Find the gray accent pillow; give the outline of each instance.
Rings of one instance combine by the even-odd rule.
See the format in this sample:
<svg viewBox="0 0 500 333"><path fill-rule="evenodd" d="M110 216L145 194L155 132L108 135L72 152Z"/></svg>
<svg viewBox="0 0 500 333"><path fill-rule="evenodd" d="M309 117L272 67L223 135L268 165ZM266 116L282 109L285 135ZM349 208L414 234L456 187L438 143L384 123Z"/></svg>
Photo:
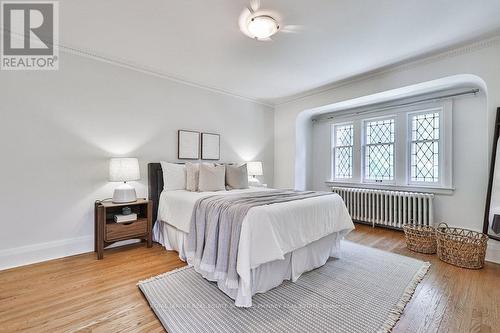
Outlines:
<svg viewBox="0 0 500 333"><path fill-rule="evenodd" d="M226 184L229 189L245 189L249 188L248 181L247 163L240 165L226 165Z"/></svg>
<svg viewBox="0 0 500 333"><path fill-rule="evenodd" d="M198 191L199 177L199 168L200 164L198 163L194 163L188 162L185 164L186 168L186 190L194 192Z"/></svg>
<svg viewBox="0 0 500 333"><path fill-rule="evenodd" d="M198 189L200 192L209 191L216 191L225 190L225 172L226 168L225 165L217 164L212 164L202 163L199 167L199 178Z"/></svg>

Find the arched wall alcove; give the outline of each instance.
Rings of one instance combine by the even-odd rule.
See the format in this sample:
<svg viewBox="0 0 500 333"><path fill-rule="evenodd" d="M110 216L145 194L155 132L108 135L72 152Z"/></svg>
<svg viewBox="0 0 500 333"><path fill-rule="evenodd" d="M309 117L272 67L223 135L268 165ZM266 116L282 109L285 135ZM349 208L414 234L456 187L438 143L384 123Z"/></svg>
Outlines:
<svg viewBox="0 0 500 333"><path fill-rule="evenodd" d="M384 103L439 92L464 88L478 88L488 98L487 86L483 79L478 76L470 74L460 74L420 83L386 91L339 102L310 109L305 110L298 114L296 121L295 166L295 188L298 190L304 190L309 188L312 170L312 161L311 157L312 145L312 118L323 114Z"/></svg>

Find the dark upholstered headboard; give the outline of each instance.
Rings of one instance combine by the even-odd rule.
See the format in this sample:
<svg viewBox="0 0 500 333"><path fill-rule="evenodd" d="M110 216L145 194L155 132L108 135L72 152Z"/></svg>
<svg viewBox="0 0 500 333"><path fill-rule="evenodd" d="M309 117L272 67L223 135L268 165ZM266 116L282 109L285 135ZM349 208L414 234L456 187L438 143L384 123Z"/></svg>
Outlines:
<svg viewBox="0 0 500 333"><path fill-rule="evenodd" d="M163 174L162 169L160 163L148 163L148 179L149 191L148 198L152 201L153 207L153 226L157 219L159 201L160 195L163 189L164 184L163 179Z"/></svg>

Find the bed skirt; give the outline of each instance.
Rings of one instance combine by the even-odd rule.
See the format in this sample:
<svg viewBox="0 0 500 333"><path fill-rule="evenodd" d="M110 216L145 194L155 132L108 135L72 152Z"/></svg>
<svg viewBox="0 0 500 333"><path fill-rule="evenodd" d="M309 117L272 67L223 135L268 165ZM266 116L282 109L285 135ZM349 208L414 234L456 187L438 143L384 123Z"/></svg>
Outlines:
<svg viewBox="0 0 500 333"><path fill-rule="evenodd" d="M235 306L248 307L252 305L252 296L257 293L262 293L280 285L284 280L290 280L294 282L304 273L319 267L323 266L330 257L339 258L341 254L340 247L340 241L347 232L343 233L339 232L324 237L301 248L295 250L286 254L283 260L277 260L262 264L251 270L251 292L245 291L240 285L238 289L228 289L223 281L218 280L209 273L201 271L197 271L207 280L217 282L219 289L230 297L235 300ZM156 221L153 231L153 240L161 244L168 250L172 250L177 251L181 260L186 261L185 249L186 233L176 228L165 222Z"/></svg>

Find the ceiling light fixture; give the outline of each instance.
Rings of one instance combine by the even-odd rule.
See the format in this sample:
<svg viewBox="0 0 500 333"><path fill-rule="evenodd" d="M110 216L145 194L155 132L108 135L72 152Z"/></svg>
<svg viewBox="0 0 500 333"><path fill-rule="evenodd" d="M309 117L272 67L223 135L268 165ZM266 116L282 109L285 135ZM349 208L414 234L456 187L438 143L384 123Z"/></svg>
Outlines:
<svg viewBox="0 0 500 333"><path fill-rule="evenodd" d="M266 39L270 37L276 33L279 29L279 25L277 21L272 17L268 15L258 15L260 16L255 16L251 18L248 24L247 28L249 33L253 38L258 39Z"/></svg>

